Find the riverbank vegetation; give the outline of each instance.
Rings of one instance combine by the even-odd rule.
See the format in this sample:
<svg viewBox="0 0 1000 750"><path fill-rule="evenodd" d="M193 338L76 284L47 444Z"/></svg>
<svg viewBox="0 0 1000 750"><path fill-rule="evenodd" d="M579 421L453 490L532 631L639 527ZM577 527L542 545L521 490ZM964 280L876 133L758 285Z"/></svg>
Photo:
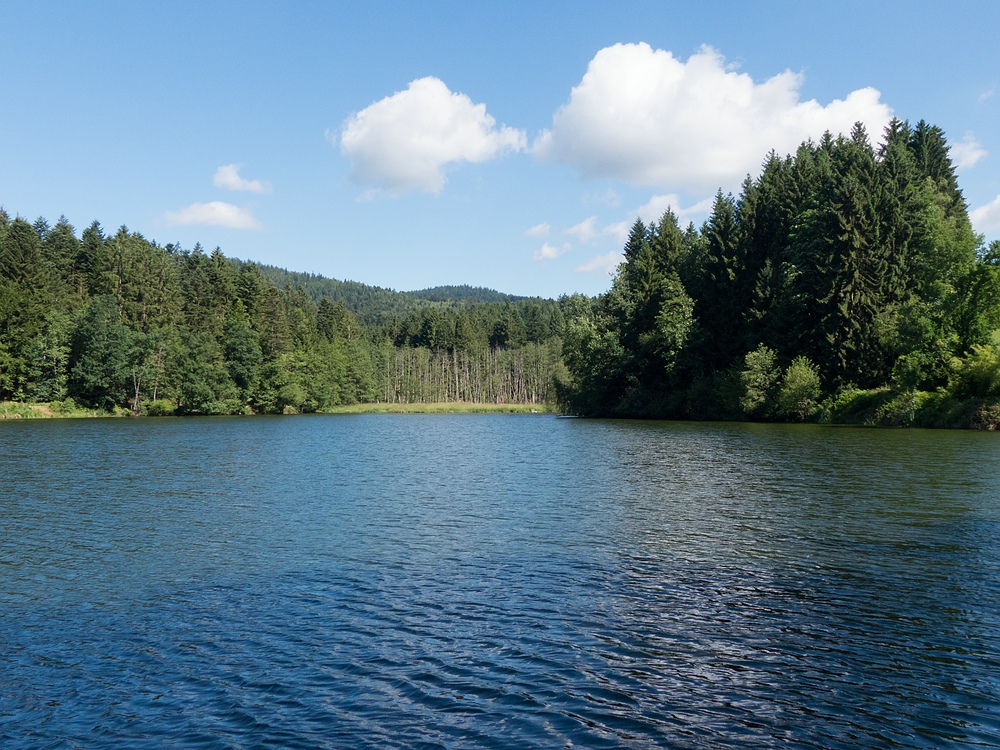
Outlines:
<svg viewBox="0 0 1000 750"><path fill-rule="evenodd" d="M171 244L163 246L123 227L109 234L95 221L80 234L65 220L27 222L0 209L0 398L8 415L144 414L154 415L330 412L356 409L470 410L480 405L541 411L552 406L579 415L653 418L738 419L997 428L1000 419L1000 242L988 246L973 232L943 132L935 126L892 121L877 146L859 124L851 134L804 143L793 156L768 155L759 178L746 180L738 197L719 193L705 225L682 228L671 211L652 224L635 221L609 291L595 299L576 294L555 300L521 298L468 286L401 292L261 265Z"/></svg>
<svg viewBox="0 0 1000 750"><path fill-rule="evenodd" d="M877 148L859 124L850 135L802 144L794 156L769 155L757 180L747 179L739 196L717 194L711 216L701 229L681 228L672 212L650 226L636 220L610 291L596 299L579 298L567 320L564 351L571 378L562 396L572 412L604 416L775 420L997 427L1000 386L1000 242L986 247L972 229L942 131L923 122L914 127L894 119Z"/></svg>

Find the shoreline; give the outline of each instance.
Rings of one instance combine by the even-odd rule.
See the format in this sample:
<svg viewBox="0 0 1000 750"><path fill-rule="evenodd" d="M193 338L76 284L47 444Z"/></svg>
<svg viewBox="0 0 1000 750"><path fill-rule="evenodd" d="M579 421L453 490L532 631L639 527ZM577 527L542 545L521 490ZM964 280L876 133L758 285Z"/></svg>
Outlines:
<svg viewBox="0 0 1000 750"><path fill-rule="evenodd" d="M402 414L411 413L418 414L478 414L491 413L514 414L556 414L560 413L555 405L549 404L485 403L461 402L405 403L390 403L382 402L344 405L323 410L315 413L324 415L381 413ZM40 403L22 402L0 402L0 421L9 420L61 419L84 418L116 418L132 417L131 411L123 409L114 413L85 408L63 402Z"/></svg>
<svg viewBox="0 0 1000 750"><path fill-rule="evenodd" d="M806 423L874 428L898 428L963 429L978 431L1000 431L1000 401L982 398L954 399L943 393L918 392L902 394L886 389L845 392L839 398L828 400L808 419L798 422L778 420L695 420L680 418L684 421L743 421L767 423ZM314 412L285 411L288 416L315 414L332 415L371 414L501 414L566 415L556 404L483 403L454 401L446 402L410 403L382 402L341 405ZM85 408L67 400L54 402L0 402L0 421L14 420L98 418L120 418L133 416L129 410L122 408L109 412ZM641 415L604 414L589 416L598 418L674 421L679 418L645 414ZM142 414L143 417L186 416L170 414ZM259 416L248 411L244 416Z"/></svg>

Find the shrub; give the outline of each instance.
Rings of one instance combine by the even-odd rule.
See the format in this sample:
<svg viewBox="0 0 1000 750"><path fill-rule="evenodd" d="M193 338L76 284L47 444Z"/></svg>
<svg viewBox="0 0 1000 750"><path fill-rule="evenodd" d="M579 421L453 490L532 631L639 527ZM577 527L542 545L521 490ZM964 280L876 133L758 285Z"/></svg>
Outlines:
<svg viewBox="0 0 1000 750"><path fill-rule="evenodd" d="M816 413L821 390L819 370L806 356L800 356L793 360L784 373L777 396L777 412L782 418L805 421Z"/></svg>
<svg viewBox="0 0 1000 750"><path fill-rule="evenodd" d="M1000 349L995 346L987 345L985 346L974 346L971 353L963 360L959 360L955 365L949 385L949 389L956 398L989 398L1000 394Z"/></svg>
<svg viewBox="0 0 1000 750"><path fill-rule="evenodd" d="M158 399L146 403L144 409L146 416L169 416L174 414L176 410L176 405L171 399Z"/></svg>
<svg viewBox="0 0 1000 750"><path fill-rule="evenodd" d="M761 344L757 349L747 354L745 358L745 366L741 374L743 393L740 404L746 416L753 418L768 418L774 415L776 391L781 374L776 361L776 352Z"/></svg>

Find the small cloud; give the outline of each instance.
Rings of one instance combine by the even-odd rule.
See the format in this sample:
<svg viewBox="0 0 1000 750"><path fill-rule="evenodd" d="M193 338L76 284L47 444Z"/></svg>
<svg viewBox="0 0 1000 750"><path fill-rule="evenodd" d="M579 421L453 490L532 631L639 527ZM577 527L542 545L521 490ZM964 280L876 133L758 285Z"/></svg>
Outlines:
<svg viewBox="0 0 1000 750"><path fill-rule="evenodd" d="M571 245L567 243L557 247L545 242L542 247L534 252L533 259L537 262L543 262L548 260L552 260L562 255L571 249Z"/></svg>
<svg viewBox="0 0 1000 750"><path fill-rule="evenodd" d="M530 228L524 232L525 237L540 238L544 238L548 237L552 227L547 223L540 223Z"/></svg>
<svg viewBox="0 0 1000 750"><path fill-rule="evenodd" d="M592 258L574 269L578 273L591 273L597 271L603 271L608 274L613 273L624 259L623 253L617 251L613 251L609 253Z"/></svg>
<svg viewBox="0 0 1000 750"><path fill-rule="evenodd" d="M464 162L479 163L495 159L507 152L525 150L527 142L525 131L503 126L497 127L495 119L487 113L485 104L474 103L466 94L451 92L444 82L434 76L411 81L406 89L378 101L348 118L339 130L339 143L342 154L351 162L351 177L356 183L373 186L397 195L411 191L441 193L445 182L444 167ZM328 131L327 137L336 142L337 135Z"/></svg>
<svg viewBox="0 0 1000 750"><path fill-rule="evenodd" d="M597 234L596 226L597 220L597 216L592 216L568 229L564 230L564 233L574 238L578 243L583 244L592 241Z"/></svg>
<svg viewBox="0 0 1000 750"><path fill-rule="evenodd" d="M195 203L176 211L169 211L164 214L165 221L171 225L199 225L218 226L235 229L262 230L263 226L252 214L249 209L236 206L225 202L214 201L207 203Z"/></svg>
<svg viewBox="0 0 1000 750"><path fill-rule="evenodd" d="M970 131L962 141L951 145L950 151L958 168L971 168L983 158L987 156L988 152L983 148L981 144Z"/></svg>
<svg viewBox="0 0 1000 750"><path fill-rule="evenodd" d="M972 224L976 231L981 233L996 232L1000 231L1000 194L993 201L985 205L979 207L970 212L969 217Z"/></svg>
<svg viewBox="0 0 1000 750"><path fill-rule="evenodd" d="M230 164L218 167L213 179L213 183L216 187L227 190L249 192L261 194L267 194L273 192L270 183L254 180L243 179L239 174L239 164Z"/></svg>
<svg viewBox="0 0 1000 750"><path fill-rule="evenodd" d="M978 99L978 103L981 105L994 96L996 92L996 86L991 86L990 88L984 91L979 95Z"/></svg>
<svg viewBox="0 0 1000 750"><path fill-rule="evenodd" d="M612 208L618 208L621 204L621 199L618 193L613 188L609 188L601 193L586 193L583 200L587 203L600 205Z"/></svg>
<svg viewBox="0 0 1000 750"><path fill-rule="evenodd" d="M633 212L632 216L637 216L647 224L658 222L666 211L671 210L679 220L700 216L710 213L714 202L714 197L706 198L691 206L685 208L681 206L681 199L677 194L653 195L648 202ZM631 228L631 222L627 226Z"/></svg>
<svg viewBox="0 0 1000 750"><path fill-rule="evenodd" d="M614 223L605 227L602 231L603 234L612 236L617 241L621 244L625 243L628 237L631 226L635 222L623 221Z"/></svg>
<svg viewBox="0 0 1000 750"><path fill-rule="evenodd" d="M636 217L642 219L644 223L649 224L658 222L666 211L671 210L681 220L695 218L706 215L710 213L714 202L714 197L706 198L686 208L681 206L681 198L675 194L653 195L648 202L630 213L633 218L614 223L604 227L602 234L609 235L622 245L626 242Z"/></svg>

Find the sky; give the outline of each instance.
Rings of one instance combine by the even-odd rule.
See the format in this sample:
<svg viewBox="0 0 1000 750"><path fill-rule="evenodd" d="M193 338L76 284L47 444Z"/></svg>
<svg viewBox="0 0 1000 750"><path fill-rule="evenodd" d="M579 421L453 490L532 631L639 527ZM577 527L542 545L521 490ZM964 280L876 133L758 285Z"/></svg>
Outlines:
<svg viewBox="0 0 1000 750"><path fill-rule="evenodd" d="M378 2L0 2L4 29L0 49L0 206L29 220L67 218L79 233L95 219L111 234L123 225L162 245L218 247L228 256L400 290L460 283L543 297L607 291L627 232L636 217L652 222L670 207L684 224L702 225L716 191L738 193L744 178L757 175L767 152L792 153L800 142L864 122L875 142L889 118L929 122L945 130L975 229L989 241L1000 237L1000 4L994 0L843 2L653 2Z"/></svg>

